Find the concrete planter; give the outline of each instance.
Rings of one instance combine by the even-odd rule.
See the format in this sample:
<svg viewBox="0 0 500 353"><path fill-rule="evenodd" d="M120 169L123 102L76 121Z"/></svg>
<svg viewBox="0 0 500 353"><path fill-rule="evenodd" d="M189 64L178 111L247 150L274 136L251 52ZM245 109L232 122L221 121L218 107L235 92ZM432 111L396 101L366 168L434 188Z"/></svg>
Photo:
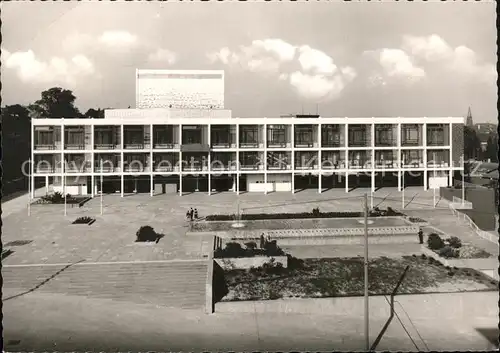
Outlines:
<svg viewBox="0 0 500 353"><path fill-rule="evenodd" d="M463 258L454 258L450 259L444 258L440 256L436 253L428 248L424 245L422 245L421 248L422 253L426 255L427 257L431 257L445 266L461 268L487 269L496 268L498 267L498 260L492 257L490 258L469 258L471 259Z"/></svg>
<svg viewBox="0 0 500 353"><path fill-rule="evenodd" d="M238 269L249 269L252 267L259 267L273 259L275 263L281 263L285 269L288 264L288 258L285 256L267 257L269 256L255 256L257 257L237 258L218 258L214 259L219 266L225 270Z"/></svg>

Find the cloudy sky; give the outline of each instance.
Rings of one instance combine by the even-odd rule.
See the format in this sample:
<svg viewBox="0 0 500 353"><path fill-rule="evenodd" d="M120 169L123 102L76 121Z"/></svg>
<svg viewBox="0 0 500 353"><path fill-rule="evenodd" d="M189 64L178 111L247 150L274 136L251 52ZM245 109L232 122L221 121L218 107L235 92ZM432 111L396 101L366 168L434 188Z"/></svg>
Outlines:
<svg viewBox="0 0 500 353"><path fill-rule="evenodd" d="M37 99L41 91L56 85L73 90L80 110L101 107L127 108L135 105L135 68L204 69L224 69L226 73L226 108L233 109L233 116L274 116L291 113L319 113L324 116L464 116L471 105L475 122L497 122L496 50L495 3L482 1L473 3L407 3L226 3L94 3L56 2L2 3L2 104L27 104Z"/></svg>

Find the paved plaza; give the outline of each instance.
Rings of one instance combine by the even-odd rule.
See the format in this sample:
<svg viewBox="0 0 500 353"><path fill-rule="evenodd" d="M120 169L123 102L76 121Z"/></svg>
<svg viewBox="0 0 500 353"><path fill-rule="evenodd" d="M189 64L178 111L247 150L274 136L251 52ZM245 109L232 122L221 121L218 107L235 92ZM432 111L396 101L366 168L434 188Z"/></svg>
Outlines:
<svg viewBox="0 0 500 353"><path fill-rule="evenodd" d="M362 211L362 196L370 189L356 189L348 193L341 189L332 189L319 194L314 190L307 190L295 193L272 193L268 194L248 193L238 195L230 192L208 195L204 193L194 193L181 196L165 194L151 197L147 194L127 195L123 198L118 195L104 195L102 216L100 197L96 197L80 208L67 206L67 216L64 216L64 205L31 205L29 216L25 197L3 203L3 245L16 241L27 241L26 245L11 247L15 252L4 260L3 265L69 263L80 261L95 262L130 261L159 261L179 259L203 259L208 253L211 238L201 235L185 235L189 228L184 214L190 207L197 208L201 217L211 214L227 214L236 213L238 208L245 213L264 213L309 212L317 206L322 212L337 211ZM430 219L432 224L451 235L464 234L473 235L469 227L459 223L449 210L447 201L436 198L437 204L433 209L433 191L425 191L420 187L410 187L405 190L405 213ZM383 208L390 207L401 211L401 193L395 188L382 188L373 193L373 203L370 196L367 204ZM157 232L165 235L158 244L150 245L135 243L135 234L140 226L151 225ZM89 216L97 219L92 226L70 224L79 216ZM358 222L352 219L347 222Z"/></svg>

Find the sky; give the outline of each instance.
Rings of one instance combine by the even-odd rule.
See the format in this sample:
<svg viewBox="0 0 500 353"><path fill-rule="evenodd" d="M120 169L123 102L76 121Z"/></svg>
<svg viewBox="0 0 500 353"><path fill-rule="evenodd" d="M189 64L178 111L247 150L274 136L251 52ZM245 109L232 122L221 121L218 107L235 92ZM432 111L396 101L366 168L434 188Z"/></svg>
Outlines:
<svg viewBox="0 0 500 353"><path fill-rule="evenodd" d="M77 98L76 105L83 112L90 108L125 108L135 106L135 69L225 69L225 108L233 110L233 116L251 117L303 113L348 117L395 116L465 116L470 105L475 122L497 122L496 15L494 2L362 2L348 3L334 2L258 3L212 2L208 3L114 2L1 2L2 34L2 104L28 104L39 98L42 91L55 86L71 89Z"/></svg>

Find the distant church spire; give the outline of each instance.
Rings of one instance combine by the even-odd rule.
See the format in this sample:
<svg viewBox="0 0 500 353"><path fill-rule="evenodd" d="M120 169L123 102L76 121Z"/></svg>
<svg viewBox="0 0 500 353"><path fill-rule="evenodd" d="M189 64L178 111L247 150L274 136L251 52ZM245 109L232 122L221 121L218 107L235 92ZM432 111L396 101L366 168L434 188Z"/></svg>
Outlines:
<svg viewBox="0 0 500 353"><path fill-rule="evenodd" d="M473 120L470 106L468 109L468 112L466 120L466 126L471 127L473 126Z"/></svg>

